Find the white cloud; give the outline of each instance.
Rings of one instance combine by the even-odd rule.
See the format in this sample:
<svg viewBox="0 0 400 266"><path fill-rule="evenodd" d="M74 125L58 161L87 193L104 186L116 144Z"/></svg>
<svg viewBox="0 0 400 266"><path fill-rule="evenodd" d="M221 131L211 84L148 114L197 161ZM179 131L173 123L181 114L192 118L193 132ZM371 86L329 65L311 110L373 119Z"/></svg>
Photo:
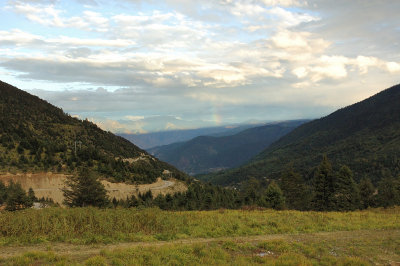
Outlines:
<svg viewBox="0 0 400 266"><path fill-rule="evenodd" d="M268 6L300 6L307 5L307 1L293 0L260 0L260 2L261 2Z"/></svg>
<svg viewBox="0 0 400 266"><path fill-rule="evenodd" d="M21 1L12 1L5 7L8 9L15 11L15 12L25 16L29 20L40 24L45 26L65 28L70 27L84 30L106 32L108 29L108 19L104 17L99 13L88 10L84 10L81 16L78 16L67 18L60 16L63 12L62 10L55 8L54 4L49 5L37 4L26 3Z"/></svg>
<svg viewBox="0 0 400 266"><path fill-rule="evenodd" d="M0 31L0 44L11 44L19 46L23 45L30 44L32 45L35 41L39 41L41 38L41 36L36 35L17 29L13 29L9 31Z"/></svg>
<svg viewBox="0 0 400 266"><path fill-rule="evenodd" d="M361 74L367 74L368 72L368 68L370 67L377 66L379 65L379 61L378 59L374 57L358 56L356 59L356 64L358 65Z"/></svg>
<svg viewBox="0 0 400 266"><path fill-rule="evenodd" d="M300 52L301 53L312 53L316 54L324 51L330 46L330 42L325 40L321 38L316 38L309 32L297 32L284 30L278 32L270 38L272 42L275 47L281 49L291 52L296 53Z"/></svg>
<svg viewBox="0 0 400 266"><path fill-rule="evenodd" d="M267 12L267 10L261 6L256 4L247 3L243 3L238 1L239 2L235 2L234 5L231 10L232 14L236 15L237 16L258 16L262 14Z"/></svg>
<svg viewBox="0 0 400 266"><path fill-rule="evenodd" d="M275 17L279 22L279 26L286 28L293 27L299 25L303 23L314 21L318 21L319 19L320 18L304 13L298 13L292 12L280 7L274 7L268 11L269 14Z"/></svg>
<svg viewBox="0 0 400 266"><path fill-rule="evenodd" d="M144 118L144 116L140 116L126 115L128 116L124 116L124 118L129 120L134 121L143 120Z"/></svg>
<svg viewBox="0 0 400 266"><path fill-rule="evenodd" d="M396 62L388 62L387 61L386 66L389 72L399 72L400 70L400 64Z"/></svg>
<svg viewBox="0 0 400 266"><path fill-rule="evenodd" d="M295 75L299 78L301 79L302 78L306 77L308 74L308 70L304 67L299 67L294 69L293 68L292 73Z"/></svg>

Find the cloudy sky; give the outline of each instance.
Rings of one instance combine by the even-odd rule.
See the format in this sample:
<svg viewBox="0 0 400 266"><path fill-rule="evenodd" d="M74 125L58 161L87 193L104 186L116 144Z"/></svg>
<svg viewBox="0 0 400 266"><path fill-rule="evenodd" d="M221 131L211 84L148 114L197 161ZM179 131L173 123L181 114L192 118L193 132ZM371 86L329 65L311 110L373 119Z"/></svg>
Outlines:
<svg viewBox="0 0 400 266"><path fill-rule="evenodd" d="M47 100L71 114L94 121L105 129L117 132L142 132L230 124L253 120L264 121L320 117L336 109L361 100L395 84L400 83L400 1L388 0L215 0L205 1L183 0L115 0L26 0L14 1L0 0L0 79Z"/></svg>

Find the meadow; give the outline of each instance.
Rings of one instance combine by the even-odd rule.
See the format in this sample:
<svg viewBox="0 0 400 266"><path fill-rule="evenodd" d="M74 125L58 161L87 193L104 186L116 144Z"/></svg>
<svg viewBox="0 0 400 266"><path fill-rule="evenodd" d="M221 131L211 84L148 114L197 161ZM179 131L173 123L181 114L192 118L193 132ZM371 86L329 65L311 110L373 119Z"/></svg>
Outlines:
<svg viewBox="0 0 400 266"><path fill-rule="evenodd" d="M0 264L9 265L55 264L64 265L76 264L97 265L127 265L136 264L159 265L233 264L240 265L256 264L287 265L295 264L308 265L368 265L376 263L390 264L400 262L400 207L384 209L374 209L351 212L312 212L261 210L230 210L174 212L157 209L139 209L53 208L38 210L31 209L15 212L0 212Z"/></svg>

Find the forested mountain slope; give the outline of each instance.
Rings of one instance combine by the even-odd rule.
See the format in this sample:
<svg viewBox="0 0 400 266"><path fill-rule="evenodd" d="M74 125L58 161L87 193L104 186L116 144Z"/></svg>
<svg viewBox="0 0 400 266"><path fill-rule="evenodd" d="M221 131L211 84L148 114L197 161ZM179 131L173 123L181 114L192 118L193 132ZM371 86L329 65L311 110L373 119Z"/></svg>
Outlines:
<svg viewBox="0 0 400 266"><path fill-rule="evenodd" d="M0 83L0 172L34 172L41 171L64 172L73 172L80 167L86 167L109 179L116 181L147 183L155 181L157 177L162 176L163 170L170 170L175 178L184 179L186 175L169 165L154 158L130 142L109 132L105 132L89 121L76 119L66 114L60 109L39 98L1 81Z"/></svg>
<svg viewBox="0 0 400 266"><path fill-rule="evenodd" d="M228 168L236 167L244 163L260 152L273 142L289 132L307 120L296 120L277 123L247 129L234 135L217 137L211 136L200 136L186 142L182 142L153 148L148 150L152 154L161 160L165 161L190 174L205 173Z"/></svg>
<svg viewBox="0 0 400 266"><path fill-rule="evenodd" d="M310 179L313 175L313 170L320 162L323 154L325 153L335 167L346 164L354 172L354 176L357 182L364 177L370 178L374 183L385 177L400 177L400 85L396 85L360 102L341 109L325 117L304 124L271 145L245 165L233 170L204 177L204 179L219 184L232 184L241 182L251 177L261 178L265 177L278 179L285 169L291 168L303 174L306 179Z"/></svg>

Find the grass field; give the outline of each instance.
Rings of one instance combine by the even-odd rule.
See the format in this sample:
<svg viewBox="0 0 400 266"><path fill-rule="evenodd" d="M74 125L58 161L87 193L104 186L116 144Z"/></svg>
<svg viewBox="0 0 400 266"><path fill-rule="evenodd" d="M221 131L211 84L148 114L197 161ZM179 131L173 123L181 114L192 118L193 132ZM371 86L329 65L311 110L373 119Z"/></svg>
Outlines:
<svg viewBox="0 0 400 266"><path fill-rule="evenodd" d="M104 265L120 265L143 264L157 265L234 264L238 265L259 264L284 265L365 265L376 264L397 265L400 261L400 207L386 209L377 209L344 213L328 213L266 210L258 211L231 210L174 212L162 211L158 209L146 209L142 210L130 209L101 210L92 208L28 210L12 213L4 212L0 213L0 264L10 265L71 264Z"/></svg>

